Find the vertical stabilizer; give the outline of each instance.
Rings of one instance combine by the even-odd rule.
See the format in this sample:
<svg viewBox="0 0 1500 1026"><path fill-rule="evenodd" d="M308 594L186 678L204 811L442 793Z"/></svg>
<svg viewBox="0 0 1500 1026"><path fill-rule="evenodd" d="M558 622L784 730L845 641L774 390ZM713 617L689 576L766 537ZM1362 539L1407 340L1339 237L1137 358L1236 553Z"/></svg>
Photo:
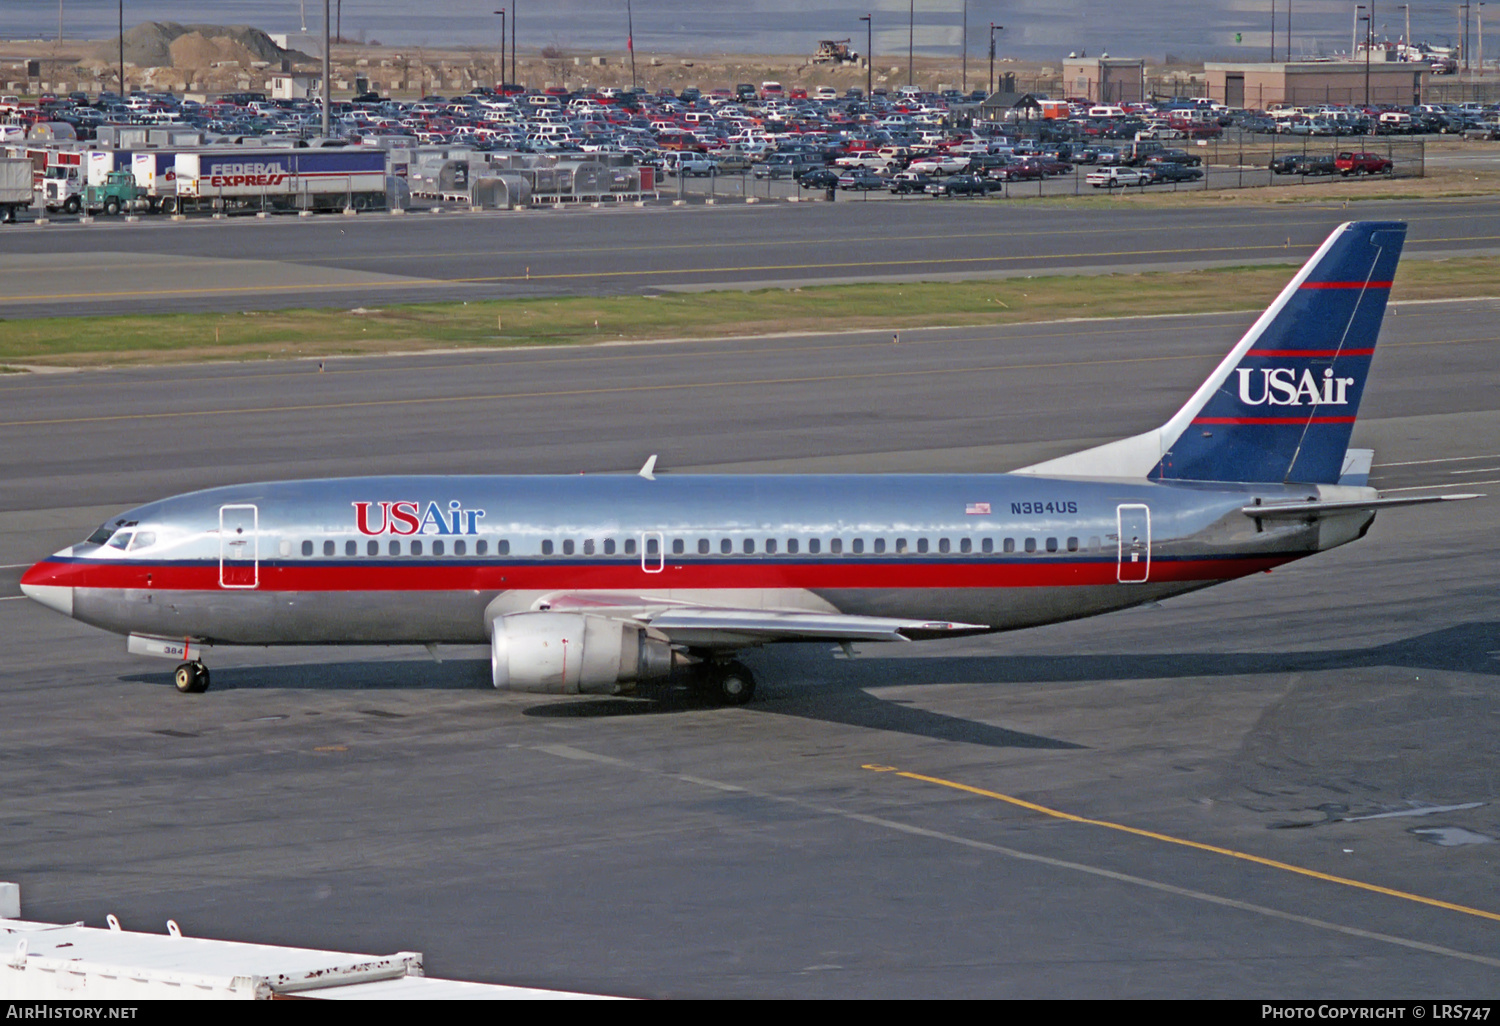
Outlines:
<svg viewBox="0 0 1500 1026"><path fill-rule="evenodd" d="M1029 467L1017 472L1061 476L1149 477L1153 479L1258 482L1335 483L1339 480L1407 227L1401 222L1351 222L1334 231L1179 412L1155 431Z"/></svg>

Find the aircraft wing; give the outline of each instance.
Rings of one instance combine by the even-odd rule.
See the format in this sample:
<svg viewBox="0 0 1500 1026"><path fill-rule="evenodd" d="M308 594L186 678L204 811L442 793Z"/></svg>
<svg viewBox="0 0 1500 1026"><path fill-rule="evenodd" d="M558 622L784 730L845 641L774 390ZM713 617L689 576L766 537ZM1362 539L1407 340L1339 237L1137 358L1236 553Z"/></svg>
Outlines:
<svg viewBox="0 0 1500 1026"><path fill-rule="evenodd" d="M736 647L782 641L910 641L988 632L991 628L986 625L941 621L849 615L836 612L721 607L685 604L642 595L579 592L548 596L544 609L596 614L637 622L677 644L708 647Z"/></svg>

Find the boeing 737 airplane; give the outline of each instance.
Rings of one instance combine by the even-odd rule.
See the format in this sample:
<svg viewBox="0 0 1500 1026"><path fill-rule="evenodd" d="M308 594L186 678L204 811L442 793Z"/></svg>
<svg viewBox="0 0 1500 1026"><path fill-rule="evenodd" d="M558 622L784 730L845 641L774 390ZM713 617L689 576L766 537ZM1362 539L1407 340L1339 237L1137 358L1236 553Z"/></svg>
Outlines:
<svg viewBox="0 0 1500 1026"><path fill-rule="evenodd" d="M897 641L1010 630L1119 610L1253 574L1361 538L1381 508L1470 496L1383 497L1366 483L1371 453L1348 447L1406 230L1404 223L1347 223L1335 230L1182 408L1154 431L1004 474L813 476L656 476L654 456L637 475L529 477L483 476L374 477L225 486L154 502L113 517L86 540L37 563L22 578L24 594L65 615L128 636L128 652L175 658L177 689L194 694L209 687L203 649L215 645L490 644L494 687L545 693L616 693L684 667L727 704L749 701L755 680L734 654L749 647L784 641Z"/></svg>

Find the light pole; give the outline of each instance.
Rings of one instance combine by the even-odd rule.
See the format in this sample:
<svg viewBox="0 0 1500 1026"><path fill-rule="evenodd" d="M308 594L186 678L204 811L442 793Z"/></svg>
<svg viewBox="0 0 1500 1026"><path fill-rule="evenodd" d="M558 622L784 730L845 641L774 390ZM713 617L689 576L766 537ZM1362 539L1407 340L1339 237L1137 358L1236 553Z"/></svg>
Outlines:
<svg viewBox="0 0 1500 1026"><path fill-rule="evenodd" d="M1362 17L1367 26L1365 54L1365 63L1364 104L1367 114L1370 101L1370 67L1371 51L1373 43L1373 3L1370 14Z"/></svg>
<svg viewBox="0 0 1500 1026"><path fill-rule="evenodd" d="M1276 51L1275 44L1276 25L1275 6L1275 0L1270 0L1270 61L1274 64Z"/></svg>
<svg viewBox="0 0 1500 1026"><path fill-rule="evenodd" d="M511 67L512 75L510 81L515 84L519 84L517 41L517 30L518 14L515 9L519 4L514 0L511 4Z"/></svg>
<svg viewBox="0 0 1500 1026"><path fill-rule="evenodd" d="M331 57L330 20L330 0L324 0L323 35L323 47L322 98L322 134L324 138L329 137L331 129Z"/></svg>
<svg viewBox="0 0 1500 1026"><path fill-rule="evenodd" d="M504 96L505 90L505 9L503 7L495 12L499 14L499 92Z"/></svg>
<svg viewBox="0 0 1500 1026"><path fill-rule="evenodd" d="M967 42L967 4L968 0L964 0L963 7L962 30L962 76L961 89L963 93L967 94L967 55L968 51ZM61 28L58 35L61 37Z"/></svg>
<svg viewBox="0 0 1500 1026"><path fill-rule="evenodd" d="M119 69L120 95L122 103L126 97L124 62L123 27L123 0L119 0Z"/></svg>
<svg viewBox="0 0 1500 1026"><path fill-rule="evenodd" d="M872 16L868 14L858 19L867 23L867 43L866 58L867 80L864 102L868 105L871 101L873 57L872 44Z"/></svg>
<svg viewBox="0 0 1500 1026"><path fill-rule="evenodd" d="M908 86L914 85L913 65L914 29L914 0L910 0L909 9L909 39L908 62Z"/></svg>
<svg viewBox="0 0 1500 1026"><path fill-rule="evenodd" d="M990 22L989 59L989 90L987 96L993 95L995 88L995 78L994 67L996 51L995 34L996 30L1003 30L1003 26Z"/></svg>
<svg viewBox="0 0 1500 1026"><path fill-rule="evenodd" d="M630 0L627 0L627 47L629 51L632 75L632 94L637 89L636 65L633 47L633 15Z"/></svg>

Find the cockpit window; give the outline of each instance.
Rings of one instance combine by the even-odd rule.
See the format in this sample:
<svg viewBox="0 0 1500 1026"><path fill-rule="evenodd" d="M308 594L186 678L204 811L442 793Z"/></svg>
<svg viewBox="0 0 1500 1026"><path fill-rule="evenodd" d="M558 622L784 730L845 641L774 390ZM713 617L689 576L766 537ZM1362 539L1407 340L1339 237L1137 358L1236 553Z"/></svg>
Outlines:
<svg viewBox="0 0 1500 1026"><path fill-rule="evenodd" d="M117 525L106 523L97 528L95 532L88 537L85 543L92 545L104 545L114 533Z"/></svg>
<svg viewBox="0 0 1500 1026"><path fill-rule="evenodd" d="M114 534L110 539L108 543L109 547L122 550L126 549L132 539L135 532L130 529L122 529Z"/></svg>
<svg viewBox="0 0 1500 1026"><path fill-rule="evenodd" d="M137 531L130 546L131 551L141 550L150 547L156 543L156 535L154 531Z"/></svg>

